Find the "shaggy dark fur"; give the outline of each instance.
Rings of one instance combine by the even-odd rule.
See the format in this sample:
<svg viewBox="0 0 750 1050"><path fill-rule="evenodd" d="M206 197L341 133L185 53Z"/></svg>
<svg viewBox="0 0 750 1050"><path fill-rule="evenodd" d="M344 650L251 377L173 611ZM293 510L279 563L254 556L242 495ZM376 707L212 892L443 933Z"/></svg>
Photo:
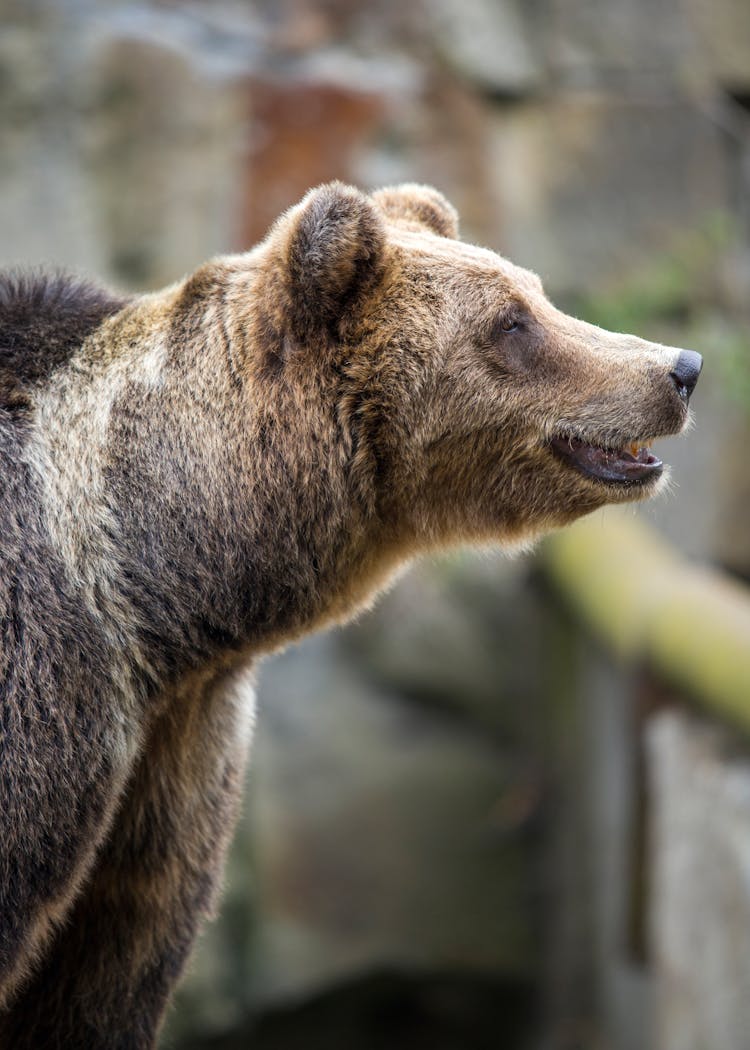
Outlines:
<svg viewBox="0 0 750 1050"><path fill-rule="evenodd" d="M20 386L45 380L55 369L65 365L87 336L107 318L121 310L127 300L92 282L63 273L9 271L0 274L0 371L15 376Z"/></svg>

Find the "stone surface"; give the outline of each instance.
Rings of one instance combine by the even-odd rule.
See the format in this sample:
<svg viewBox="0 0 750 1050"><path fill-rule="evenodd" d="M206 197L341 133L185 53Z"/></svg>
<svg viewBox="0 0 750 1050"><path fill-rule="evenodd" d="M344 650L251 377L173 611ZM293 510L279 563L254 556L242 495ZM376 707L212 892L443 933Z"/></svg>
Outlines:
<svg viewBox="0 0 750 1050"><path fill-rule="evenodd" d="M64 7L47 3L11 12L0 36L0 122L4 146L0 160L0 263L54 263L88 271L137 287L167 283L233 243L237 206L235 195L241 142L236 134L243 115L235 80L252 59L248 45L237 54L237 31L218 24L207 28L204 17L174 8L157 9L135 4Z"/></svg>
<svg viewBox="0 0 750 1050"><path fill-rule="evenodd" d="M383 597L347 637L358 662L376 684L437 711L448 712L486 730L499 738L517 742L530 739L529 722L535 718L542 656L534 626L536 607L528 588L529 563L524 559L464 552L416 565L398 587Z"/></svg>
<svg viewBox="0 0 750 1050"><path fill-rule="evenodd" d="M95 218L88 200L86 174L81 159L81 124L75 98L76 69L67 56L65 45L69 37L69 27L57 11L21 9L20 5L7 11L0 34L0 203L0 265L54 262L96 270L101 267L102 255L98 245Z"/></svg>
<svg viewBox="0 0 750 1050"><path fill-rule="evenodd" d="M217 1037L201 1038L199 1033L189 1042L190 1050L369 1050L530 1050L530 1033L534 1031L537 1004L532 985L485 976L440 972L433 973L388 971L356 977L286 1008L265 1011L260 1017L246 1019L245 1024Z"/></svg>
<svg viewBox="0 0 750 1050"><path fill-rule="evenodd" d="M356 973L378 968L440 968L521 976L533 967L533 941L524 900L524 827L510 820L508 804L517 788L516 769L504 751L453 719L424 713L391 693L375 692L335 651L336 642L329 636L306 643L268 666L261 675L259 720L250 795L259 910L254 990L261 1002L296 996Z"/></svg>
<svg viewBox="0 0 750 1050"><path fill-rule="evenodd" d="M273 78L254 77L247 85L248 101L252 130L244 161L244 192L235 246L241 248L251 246L264 236L279 214L301 199L310 187L335 179L353 182L357 151L364 149L384 120L385 101L382 93L309 75L299 77Z"/></svg>
<svg viewBox="0 0 750 1050"><path fill-rule="evenodd" d="M120 17L94 23L90 33L90 62L87 75L86 161L90 180L90 208L96 215L107 268L120 280L134 286L157 286L175 280L212 255L235 245L237 212L236 188L242 148L235 129L242 126L242 107L235 64L211 62L211 52L177 15L124 20Z"/></svg>
<svg viewBox="0 0 750 1050"><path fill-rule="evenodd" d="M600 289L647 259L666 254L686 231L703 228L730 208L725 148L718 128L699 110L686 101L676 102L665 98L651 101L593 93L578 93L553 100L497 109L493 115L489 143L489 162L496 177L496 246L516 261L539 271L552 291L572 293L581 288Z"/></svg>
<svg viewBox="0 0 750 1050"><path fill-rule="evenodd" d="M543 965L540 974L544 1031L539 1050L653 1050L649 975L634 949L634 920L637 916L639 829L637 678L615 666L602 648L583 635L570 610L547 602L539 617L544 643L544 681L541 687L540 733L544 757L546 829L538 877L545 889Z"/></svg>
<svg viewBox="0 0 750 1050"><path fill-rule="evenodd" d="M717 85L736 90L746 90L750 80L750 7L742 0L633 0L552 0L533 7L535 18L529 19L536 48L543 48L554 80L568 87L607 86L632 89L645 94L657 95L672 90L710 93Z"/></svg>
<svg viewBox="0 0 750 1050"><path fill-rule="evenodd" d="M684 0L696 35L701 44L700 52L696 57L698 67L703 70L706 81L718 81L728 89L747 95L750 90L750 6L743 0L721 0L715 3L707 3L703 0Z"/></svg>
<svg viewBox="0 0 750 1050"><path fill-rule="evenodd" d="M594 83L622 86L632 77L634 86L642 91L655 87L664 91L672 83L689 81L700 47L700 40L688 11L688 0L603 0L550 0L544 5L546 18L539 18L539 29L546 35L551 63L562 81L573 86L589 86Z"/></svg>
<svg viewBox="0 0 750 1050"><path fill-rule="evenodd" d="M648 733L648 755L652 821L651 840L651 946L656 985L658 1027L654 1050L747 1050L750 1024L750 756L738 752L727 734L689 715L672 711L653 718Z"/></svg>
<svg viewBox="0 0 750 1050"><path fill-rule="evenodd" d="M525 5L514 0L464 0L460 5L448 0L427 0L425 7L441 57L465 78L482 89L498 96L517 96L527 93L538 85L542 77L539 56L530 42L528 30L524 20Z"/></svg>

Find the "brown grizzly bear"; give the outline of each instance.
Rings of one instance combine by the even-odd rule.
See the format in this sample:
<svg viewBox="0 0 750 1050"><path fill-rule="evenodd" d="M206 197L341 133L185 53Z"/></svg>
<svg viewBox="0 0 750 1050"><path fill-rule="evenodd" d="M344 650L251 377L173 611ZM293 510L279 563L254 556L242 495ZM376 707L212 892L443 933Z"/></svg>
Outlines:
<svg viewBox="0 0 750 1050"><path fill-rule="evenodd" d="M409 557L456 543L518 544L607 503L637 500L659 489L664 468L648 448L649 439L682 430L700 367L699 355L609 333L562 314L545 298L538 277L483 249L458 242L456 212L435 190L411 185L366 195L339 183L315 190L279 220L266 240L249 254L216 259L164 292L127 299L66 278L4 276L0 283L0 1045L6 1049L152 1047L166 1003L202 921L212 910L242 779L250 715L241 678L256 656L353 614Z"/></svg>

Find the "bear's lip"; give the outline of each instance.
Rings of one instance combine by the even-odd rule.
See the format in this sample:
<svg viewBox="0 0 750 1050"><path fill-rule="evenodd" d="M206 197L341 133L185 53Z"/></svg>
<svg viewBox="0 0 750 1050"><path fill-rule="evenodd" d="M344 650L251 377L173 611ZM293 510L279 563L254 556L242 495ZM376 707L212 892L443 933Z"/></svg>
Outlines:
<svg viewBox="0 0 750 1050"><path fill-rule="evenodd" d="M588 443L571 435L560 435L551 439L550 446L557 455L582 473L599 481L624 485L642 484L656 479L663 473L663 462L653 454L647 443L632 442L619 449L607 448Z"/></svg>

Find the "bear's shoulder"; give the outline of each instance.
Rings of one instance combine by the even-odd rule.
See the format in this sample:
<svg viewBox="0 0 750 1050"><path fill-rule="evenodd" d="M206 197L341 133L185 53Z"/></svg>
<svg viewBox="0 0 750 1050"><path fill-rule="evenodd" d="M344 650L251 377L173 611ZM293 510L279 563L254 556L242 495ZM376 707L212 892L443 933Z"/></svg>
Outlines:
<svg viewBox="0 0 750 1050"><path fill-rule="evenodd" d="M128 297L113 292L102 285L64 272L24 271L0 271L0 394L44 381L58 368L64 365L91 332L128 303Z"/></svg>

